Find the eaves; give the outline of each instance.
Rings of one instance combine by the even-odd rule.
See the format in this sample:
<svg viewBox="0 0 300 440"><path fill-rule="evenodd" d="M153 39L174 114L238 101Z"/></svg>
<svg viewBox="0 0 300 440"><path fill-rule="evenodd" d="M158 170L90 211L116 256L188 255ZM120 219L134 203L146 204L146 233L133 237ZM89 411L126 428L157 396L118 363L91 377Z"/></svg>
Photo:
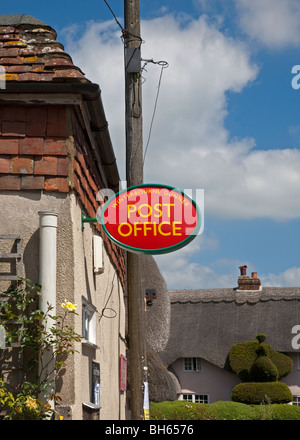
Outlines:
<svg viewBox="0 0 300 440"><path fill-rule="evenodd" d="M76 107L80 113L83 121L97 161L98 166L107 188L118 191L119 187L120 178L115 156L109 132L107 122L101 97L101 91L99 85L94 83L39 83L33 82L23 83L6 83L6 88L0 90L0 104L9 102L27 104L63 104L72 105Z"/></svg>

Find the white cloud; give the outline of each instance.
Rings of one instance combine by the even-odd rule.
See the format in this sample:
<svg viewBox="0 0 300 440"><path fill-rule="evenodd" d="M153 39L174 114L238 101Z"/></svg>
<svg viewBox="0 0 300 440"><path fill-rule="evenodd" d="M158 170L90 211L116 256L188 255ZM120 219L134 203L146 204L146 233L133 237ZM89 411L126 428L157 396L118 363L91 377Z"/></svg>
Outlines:
<svg viewBox="0 0 300 440"><path fill-rule="evenodd" d="M298 0L235 0L240 19L240 26L242 30L255 40L260 42L270 48L274 48L281 49L292 45L299 46L300 30L300 4Z"/></svg>
<svg viewBox="0 0 300 440"><path fill-rule="evenodd" d="M236 287L240 262L228 259L220 259L209 265L201 263L202 257L207 252L213 251L218 247L218 243L216 239L212 237L208 237L204 234L199 236L187 246L179 250L174 253L155 256L157 262L161 272L165 279L169 289L196 289L215 288Z"/></svg>
<svg viewBox="0 0 300 440"><path fill-rule="evenodd" d="M300 204L294 201L300 200L300 151L291 149L260 151L255 149L255 141L251 139L239 139L231 141L224 124L227 112L227 91L239 93L256 79L258 70L251 60L251 53L242 43L227 36L203 17L196 20L184 18L183 22L170 15L142 22L142 36L145 42L142 46L142 58L167 61L170 65L163 73L157 109L145 165L145 181L168 184L184 189L203 188L205 193L205 215L214 215L222 218L251 219L262 217L281 220L300 218ZM83 69L89 79L100 85L106 115L122 178L125 176L125 129L123 48L119 30L114 20L101 23L91 22L83 29L68 29L70 39L65 48L72 56L75 63ZM238 262L229 261L227 273L220 269L221 260L210 266L193 261L204 246L217 247L217 242L202 235L185 248L172 254L157 257L169 288L194 288L227 287L236 285ZM144 141L146 141L154 106L160 72L160 66L148 63L144 72L143 95ZM241 0L239 4L242 18L254 20L255 8L246 9L246 3ZM268 3L260 1L246 2L250 6ZM279 2L274 0L274 8L278 12ZM262 21L266 14L261 5ZM285 280L283 274L275 281Z"/></svg>
<svg viewBox="0 0 300 440"><path fill-rule="evenodd" d="M186 247L179 250L173 253L155 256L157 262L161 272L165 279L169 289L188 289L233 288L237 287L237 281L240 274L239 267L242 263L247 265L247 274L251 274L252 271L257 271L256 265L252 262L225 258L219 258L209 264L203 263L205 254L217 249L218 245L218 241L211 237L207 237L203 234L197 238ZM262 286L275 287L295 287L300 285L300 267L294 266L278 274L272 273L258 273Z"/></svg>
<svg viewBox="0 0 300 440"><path fill-rule="evenodd" d="M280 287L292 287L299 286L300 284L300 267L292 267L276 275L277 274L270 273L262 276L261 279L263 285L273 287L271 286Z"/></svg>
<svg viewBox="0 0 300 440"><path fill-rule="evenodd" d="M300 152L296 150L280 150L256 151L254 139L244 139L229 141L229 134L223 125L227 113L226 92L231 91L240 92L256 78L258 71L251 61L249 52L242 43L223 35L216 26L207 22L205 18L180 22L170 15L142 22L142 36L146 43L142 47L142 59L165 60L170 66L164 70L156 113L145 164L145 181L169 184L183 189L203 188L205 192L205 209L207 214L230 218L246 218L267 217L275 219L288 219L300 216L300 205L293 202L300 197ZM100 85L105 110L121 174L125 176L124 80L123 51L119 30L114 21L100 23L90 23L81 33L76 29L77 38L74 43L74 33L69 31L70 38L68 48L76 64L84 70L88 78ZM160 66L148 63L144 72L143 96L144 142L146 142L156 96L160 71Z"/></svg>

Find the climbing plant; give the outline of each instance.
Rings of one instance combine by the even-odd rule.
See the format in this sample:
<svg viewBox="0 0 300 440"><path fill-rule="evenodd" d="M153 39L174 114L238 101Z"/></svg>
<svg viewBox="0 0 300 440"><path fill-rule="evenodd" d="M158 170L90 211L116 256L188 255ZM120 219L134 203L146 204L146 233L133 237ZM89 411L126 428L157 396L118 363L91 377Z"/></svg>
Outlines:
<svg viewBox="0 0 300 440"><path fill-rule="evenodd" d="M5 348L0 350L0 366L8 356L9 352L16 346L22 349L25 362L22 380L14 386L0 377L0 409L5 410L5 419L44 419L51 418L55 412L54 405L49 405L51 401L56 402L60 399L55 393L55 380L65 366L68 356L74 354L74 342L79 342L83 339L81 335L77 334L69 323L70 314L76 315L76 305L66 300L61 305L62 313L53 315L53 306L49 303L46 312L39 310L39 299L42 293L41 286L33 283L27 279L20 279L21 283L16 287L11 287L0 295L0 324L5 330ZM45 397L41 400L41 395Z"/></svg>

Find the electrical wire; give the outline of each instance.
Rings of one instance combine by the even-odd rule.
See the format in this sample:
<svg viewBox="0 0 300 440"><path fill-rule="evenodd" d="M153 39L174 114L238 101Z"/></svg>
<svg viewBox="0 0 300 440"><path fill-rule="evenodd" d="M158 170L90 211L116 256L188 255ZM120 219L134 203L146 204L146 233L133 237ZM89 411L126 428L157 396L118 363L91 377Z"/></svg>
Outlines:
<svg viewBox="0 0 300 440"><path fill-rule="evenodd" d="M169 67L169 64L165 61L155 61L152 59L143 59L141 60L145 62L141 70L142 71L146 70L145 67L148 63L156 64L161 66L161 71L160 73L156 96L154 108L150 124L149 132L145 149L143 157L143 163L142 165L144 170L145 159L150 142L152 132L153 124L157 108L158 99L160 91L162 79L163 70L168 67ZM140 147L141 139L137 144L136 148L131 157L130 166L130 170L136 154ZM145 83L146 79L141 76L143 79Z"/></svg>
<svg viewBox="0 0 300 440"><path fill-rule="evenodd" d="M113 276L111 288L110 292L103 308L100 314L99 321L99 323L102 318L102 317L109 318L114 318L117 316L117 312L115 309L108 307L107 306L110 299L113 293L114 289L114 280L116 276L116 271L115 271ZM104 312L107 310L108 310L113 313L110 316Z"/></svg>
<svg viewBox="0 0 300 440"><path fill-rule="evenodd" d="M158 99L161 86L161 85L163 70L169 66L169 64L165 61L161 61L155 62L152 60L144 60L142 61L146 61L143 68L144 68L147 63L147 62L151 62L155 64L157 64L161 66L161 70L158 85L154 108L151 120L148 137L144 153L143 162L143 168L144 166L146 154L149 146L153 125L154 119L156 112Z"/></svg>
<svg viewBox="0 0 300 440"><path fill-rule="evenodd" d="M131 33L127 30L123 28L123 27L118 20L115 14L111 8L106 0L104 0L105 3L109 9L113 16L116 22L120 28L122 32L122 37L120 37L124 40L127 40L126 43L137 40L141 43L143 42L142 38L139 36L135 35ZM129 36L133 37L133 39L131 40L129 40Z"/></svg>
<svg viewBox="0 0 300 440"><path fill-rule="evenodd" d="M144 169L145 160L149 145L151 137L154 120L157 108L158 99L160 91L162 78L163 70L170 65L165 61L159 61L155 62L152 58L147 60L141 60L146 62L141 70L141 71L145 70L145 66L149 63L157 64L161 66L161 70L158 85L154 108L150 124L149 132L145 149L143 157L143 167ZM125 48L127 43L138 40L140 42L140 46L144 42L140 36L135 35L131 33L127 30L123 28L123 27L118 20L115 14L106 0L103 0L109 9L122 32L122 36L124 47ZM134 151L131 158L130 170L136 153L140 146L140 142L138 142L135 153ZM135 112L134 107L137 103L133 103L133 115ZM141 76L144 84L146 79ZM141 115L137 115L134 117L138 117ZM130 40L129 37L134 37ZM138 101L138 107L140 104Z"/></svg>
<svg viewBox="0 0 300 440"><path fill-rule="evenodd" d="M116 16L106 0L104 0L104 1L112 14L116 22L121 29L123 33L124 30L122 26L118 20Z"/></svg>

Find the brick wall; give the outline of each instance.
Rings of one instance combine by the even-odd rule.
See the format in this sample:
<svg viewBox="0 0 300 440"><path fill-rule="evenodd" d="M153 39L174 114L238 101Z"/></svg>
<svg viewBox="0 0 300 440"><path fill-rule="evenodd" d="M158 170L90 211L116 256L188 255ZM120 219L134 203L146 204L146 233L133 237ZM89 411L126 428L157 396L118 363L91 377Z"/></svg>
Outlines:
<svg viewBox="0 0 300 440"><path fill-rule="evenodd" d="M105 187L98 169L95 165L93 155L89 144L82 129L79 120L73 112L72 117L72 133L74 141L75 153L73 161L73 183L74 189L82 204L87 217L92 218L96 218L96 213L99 207L99 203L97 200L97 194L100 189ZM104 241L105 246L114 266L118 268L119 275L123 285L125 285L125 264L124 251L122 250L111 242L103 231L100 224L95 224L95 226L101 234Z"/></svg>
<svg viewBox="0 0 300 440"><path fill-rule="evenodd" d="M87 217L95 218L99 205L96 199L97 193L104 185L99 172L96 166L90 145L83 128L74 113L65 106L61 105L12 105L0 106L0 191L17 191L24 190L66 193L73 190L80 201ZM108 253L119 274L124 285L125 264L123 251L112 243L103 232L100 224L94 224L102 236Z"/></svg>
<svg viewBox="0 0 300 440"><path fill-rule="evenodd" d="M2 105L0 109L0 190L42 190L64 192L69 192L68 178L69 174L69 163L68 152L66 143L67 133L66 108L59 106L40 106Z"/></svg>
<svg viewBox="0 0 300 440"><path fill-rule="evenodd" d="M238 289L241 290L259 290L261 285L260 279L247 276L240 276L238 279Z"/></svg>

